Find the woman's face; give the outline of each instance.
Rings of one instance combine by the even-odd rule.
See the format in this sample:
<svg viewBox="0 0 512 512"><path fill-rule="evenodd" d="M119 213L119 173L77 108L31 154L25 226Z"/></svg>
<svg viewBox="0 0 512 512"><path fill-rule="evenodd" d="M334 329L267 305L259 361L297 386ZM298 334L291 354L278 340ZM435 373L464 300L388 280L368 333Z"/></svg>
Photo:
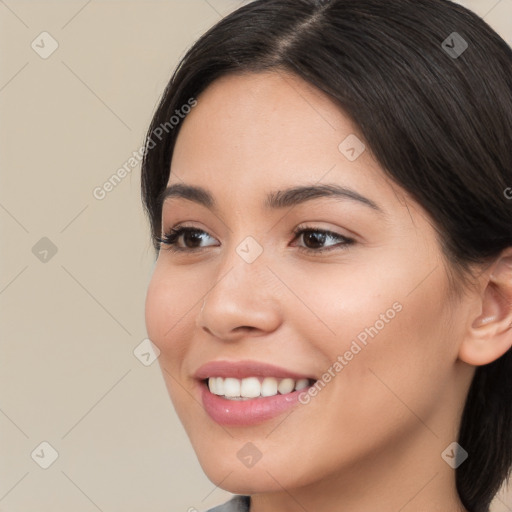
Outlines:
<svg viewBox="0 0 512 512"><path fill-rule="evenodd" d="M207 476L230 492L250 494L319 485L350 486L363 474L375 476L372 489L385 484L377 475L402 472L404 482L419 475L424 483L440 472L454 473L440 455L456 437L456 428L470 377L469 366L458 360L458 349L467 321L463 300L452 304L442 255L426 212L388 179L362 143L352 122L326 97L297 77L276 72L223 77L210 85L183 122L176 144L168 184L201 187L211 195L212 204L170 193L163 205L163 233L179 225L199 230L196 235L184 233L175 240L179 253L162 246L147 293L146 316L148 335L161 352L159 360L170 396ZM288 194L280 191L296 187L327 187L338 187L342 194L310 193ZM235 400L241 386L244 395L265 393L270 396ZM213 378L216 394L209 391L204 381ZM301 390L289 392L296 383ZM297 229L312 230L295 235Z"/></svg>

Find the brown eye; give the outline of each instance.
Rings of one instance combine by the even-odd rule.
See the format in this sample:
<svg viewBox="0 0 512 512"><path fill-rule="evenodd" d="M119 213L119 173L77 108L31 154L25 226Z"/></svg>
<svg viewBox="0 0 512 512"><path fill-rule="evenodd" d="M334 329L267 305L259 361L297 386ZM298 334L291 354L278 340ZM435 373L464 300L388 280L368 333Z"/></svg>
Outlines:
<svg viewBox="0 0 512 512"><path fill-rule="evenodd" d="M200 245L205 238L210 236L206 231L195 228L187 227L179 227L172 229L161 237L156 238L161 249L164 244L168 250L179 252L179 251L186 252L191 252L195 250L201 250L206 247ZM183 239L184 247L180 246L179 242L181 238Z"/></svg>
<svg viewBox="0 0 512 512"><path fill-rule="evenodd" d="M329 251L338 248L343 248L354 243L354 240L334 232L326 230L311 227L309 228L299 228L293 232L296 236L296 239L303 239L304 246L298 246L301 250L312 253L319 253ZM337 240L338 243L331 244L326 247L323 245L329 240Z"/></svg>

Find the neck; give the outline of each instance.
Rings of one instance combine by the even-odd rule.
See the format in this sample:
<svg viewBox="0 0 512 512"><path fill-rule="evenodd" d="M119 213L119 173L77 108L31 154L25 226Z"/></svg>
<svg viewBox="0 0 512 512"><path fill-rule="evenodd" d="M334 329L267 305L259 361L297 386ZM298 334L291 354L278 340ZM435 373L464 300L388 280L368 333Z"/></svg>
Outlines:
<svg viewBox="0 0 512 512"><path fill-rule="evenodd" d="M326 512L334 510L345 512L366 512L373 509L383 512L468 512L462 504L456 491L455 478L455 471L442 459L441 454L454 439L453 434L438 436L423 426L418 429L416 437L405 442L403 438L398 446L389 446L379 453L374 450L358 462L312 484L292 489L281 489L274 492L252 494L250 512ZM278 475L272 475L274 480L279 484Z"/></svg>

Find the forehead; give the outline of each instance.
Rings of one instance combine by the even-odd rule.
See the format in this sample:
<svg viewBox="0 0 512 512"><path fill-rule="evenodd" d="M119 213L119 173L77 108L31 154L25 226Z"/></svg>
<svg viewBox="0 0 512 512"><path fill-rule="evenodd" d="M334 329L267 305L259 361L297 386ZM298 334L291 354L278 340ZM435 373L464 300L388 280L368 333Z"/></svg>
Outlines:
<svg viewBox="0 0 512 512"><path fill-rule="evenodd" d="M239 184L254 191L264 184L282 187L299 181L318 182L322 180L348 185L357 183L375 186L376 179L384 185L387 179L367 149L355 160L349 160L339 147L348 139L364 148L361 134L349 117L325 94L296 76L279 72L226 75L214 82L197 98L198 103L182 122L174 150L169 183L185 178L213 184L221 178L230 185Z"/></svg>
<svg viewBox="0 0 512 512"><path fill-rule="evenodd" d="M186 131L184 127L193 124L196 134L204 136L204 142L211 140L217 142L220 137L225 145L228 141L223 135L230 134L233 144L252 141L253 148L264 143L270 150L288 141L290 146L298 148L299 142L307 138L313 143L322 137L327 145L332 139L335 143L340 133L355 133L357 129L336 104L326 95L297 76L279 71L259 73L232 74L216 79L198 98L198 104L187 117L181 132ZM199 125L192 122L201 117Z"/></svg>

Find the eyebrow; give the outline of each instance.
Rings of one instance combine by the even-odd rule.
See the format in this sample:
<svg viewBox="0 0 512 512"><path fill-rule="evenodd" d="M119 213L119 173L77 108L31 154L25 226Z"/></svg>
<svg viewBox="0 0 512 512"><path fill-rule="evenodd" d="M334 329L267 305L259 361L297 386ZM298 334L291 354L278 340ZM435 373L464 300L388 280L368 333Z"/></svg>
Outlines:
<svg viewBox="0 0 512 512"><path fill-rule="evenodd" d="M269 193L266 197L264 205L265 209L280 209L295 206L317 198L331 197L355 201L383 214L384 212L375 202L368 198L349 188L335 184L323 184L321 185L311 185L297 186ZM163 190L159 198L159 204L162 205L167 200L171 198L183 198L200 204L211 210L215 211L219 208L213 196L206 188L180 183L176 183Z"/></svg>

